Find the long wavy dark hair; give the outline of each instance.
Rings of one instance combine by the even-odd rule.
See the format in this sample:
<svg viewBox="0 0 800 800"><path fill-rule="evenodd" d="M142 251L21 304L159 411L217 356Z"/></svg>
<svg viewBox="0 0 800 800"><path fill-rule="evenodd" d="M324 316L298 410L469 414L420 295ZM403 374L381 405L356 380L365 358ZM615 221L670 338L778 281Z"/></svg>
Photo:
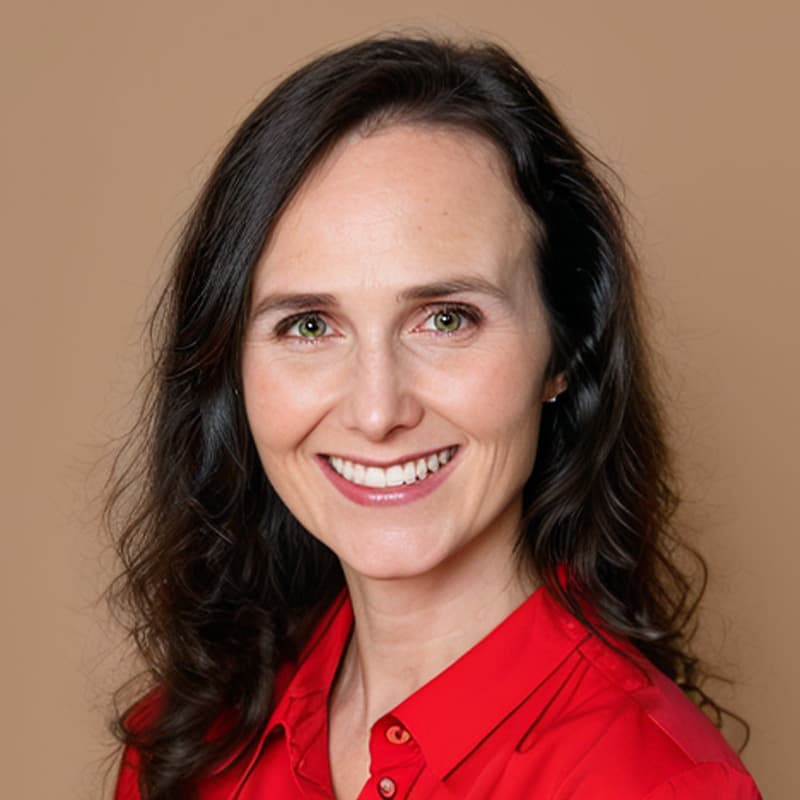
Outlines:
<svg viewBox="0 0 800 800"><path fill-rule="evenodd" d="M240 390L241 351L254 267L278 215L307 173L346 132L371 130L397 122L454 126L486 136L507 158L519 196L539 222L535 270L554 346L548 375L565 372L569 389L543 410L537 460L524 491L524 513L515 556L540 579L566 608L602 635L624 636L700 704L721 711L703 692L701 667L689 649L697 604L705 586L705 564L687 548L700 572L690 578L681 566L674 514L678 500L651 361L644 343L637 276L620 205L602 177L605 169L573 136L532 76L499 45L483 42L462 44L431 37L381 35L321 56L287 77L247 117L222 153L185 225L169 282L153 318L154 355L150 387L139 422L119 456L110 480L106 516L124 569L109 593L146 663L155 711L137 724L136 706L118 711L115 730L122 741L140 752L140 789L147 800L189 797L202 773L251 741L265 724L273 703L274 674L282 660L295 657L311 624L344 585L338 558L298 523L267 480L250 436ZM568 566L566 583L555 572L560 564ZM589 621L581 610L588 604L597 614ZM224 714L230 722L208 734Z"/></svg>

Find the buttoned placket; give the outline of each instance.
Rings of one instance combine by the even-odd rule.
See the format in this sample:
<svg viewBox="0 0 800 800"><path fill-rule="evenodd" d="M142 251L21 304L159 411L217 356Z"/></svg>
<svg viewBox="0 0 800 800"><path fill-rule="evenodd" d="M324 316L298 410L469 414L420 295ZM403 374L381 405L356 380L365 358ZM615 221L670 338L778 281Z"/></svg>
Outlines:
<svg viewBox="0 0 800 800"><path fill-rule="evenodd" d="M395 717L389 715L378 720L373 727L370 736L370 778L359 796L359 800L402 800L407 797L424 766L424 760L419 747L409 730Z"/></svg>
<svg viewBox="0 0 800 800"><path fill-rule="evenodd" d="M370 735L370 774L357 799L424 800L433 796L458 800L459 792L453 793L446 783L451 771L479 742L476 718L487 732L501 721L493 712L490 719L485 713L471 715L465 728L460 725L442 739L432 738L431 729L437 729L441 733L449 726L439 713L434 720L430 718L430 693L439 688L435 704L452 710L454 721L460 718L465 699L464 688L472 679L470 674L454 676L464 672L468 663L460 659L421 693L417 692L373 725ZM291 769L299 788L308 800L332 800L330 768L324 728L326 698L352 622L352 611L344 594L332 607L313 641L319 641L319 647L312 652L315 660L324 667L310 670L303 660L305 671L289 685L274 715L274 722L283 724ZM565 624L560 609L546 605L546 595L539 593L540 602L519 609L528 617L526 636L536 638L536 625L544 629L540 638L559 650L559 660L563 661L586 634L570 617ZM469 672L491 673L485 663L487 646L492 643L494 651L507 652L510 619L476 650L464 655L469 659ZM518 691L502 689L502 699L494 703L501 717L524 699ZM541 675L525 674L525 681L540 685L554 665L540 665ZM320 637L330 624L336 626L336 634L326 639ZM552 624L550 618L559 613L558 625ZM508 688L518 681L508 680ZM499 692L505 683L495 687Z"/></svg>

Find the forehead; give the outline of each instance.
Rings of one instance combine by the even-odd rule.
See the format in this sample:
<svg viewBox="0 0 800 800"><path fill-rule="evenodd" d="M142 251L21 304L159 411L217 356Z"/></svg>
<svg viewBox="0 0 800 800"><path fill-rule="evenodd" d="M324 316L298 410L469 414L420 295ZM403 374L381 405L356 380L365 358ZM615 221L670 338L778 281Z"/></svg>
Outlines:
<svg viewBox="0 0 800 800"><path fill-rule="evenodd" d="M381 284L401 290L404 282L445 278L450 270L512 284L520 278L522 269L529 278L536 230L532 215L516 194L505 157L489 139L467 130L399 123L368 134L351 133L338 142L320 163L310 172L274 224L256 271L256 287L267 286L271 289L332 289Z"/></svg>

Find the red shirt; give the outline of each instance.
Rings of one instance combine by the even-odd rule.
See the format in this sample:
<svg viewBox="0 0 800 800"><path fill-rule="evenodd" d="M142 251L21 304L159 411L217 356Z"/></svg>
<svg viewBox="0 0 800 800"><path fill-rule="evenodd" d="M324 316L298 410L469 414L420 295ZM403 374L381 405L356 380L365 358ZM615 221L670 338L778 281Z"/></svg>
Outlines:
<svg viewBox="0 0 800 800"><path fill-rule="evenodd" d="M626 642L616 642L636 663L614 652L564 610L542 587L475 646L373 725L370 737L371 773L357 800L481 800L485 798L553 800L710 800L754 800L761 797L752 778L716 729L682 692ZM232 768L218 770L199 787L200 800L332 800L328 754L327 698L354 621L348 593L344 591L318 624L297 665L284 665L275 687L280 698L258 744ZM135 754L126 754L117 789L117 800L137 800Z"/></svg>

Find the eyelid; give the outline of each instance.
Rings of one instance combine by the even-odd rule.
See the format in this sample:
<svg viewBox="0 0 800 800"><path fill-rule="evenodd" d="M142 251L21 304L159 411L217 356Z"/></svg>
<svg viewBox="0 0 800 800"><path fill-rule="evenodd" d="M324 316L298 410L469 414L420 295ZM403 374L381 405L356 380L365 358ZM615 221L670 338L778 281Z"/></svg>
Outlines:
<svg viewBox="0 0 800 800"><path fill-rule="evenodd" d="M426 313L425 322L437 313L446 312L454 312L458 314L467 321L468 327L474 327L481 323L484 318L482 313L476 307L466 304L455 302L440 302L428 304L421 310ZM460 326L456 331L434 331L437 335L452 336L456 336L464 332Z"/></svg>
<svg viewBox="0 0 800 800"><path fill-rule="evenodd" d="M325 335L315 337L287 336L289 330L298 323L309 318L320 318L329 329L333 327L322 310L314 309L310 309L286 317L278 321L274 327L273 332L277 338L289 338L296 339L308 342L312 342L327 338Z"/></svg>
<svg viewBox="0 0 800 800"><path fill-rule="evenodd" d="M462 303L441 301L424 305L419 311L425 315L423 322L427 322L434 315L445 311L457 313L469 323L468 327L473 327L483 322L483 315L476 307ZM328 337L327 335L316 337L287 336L289 330L299 322L310 317L320 318L329 328L333 327L324 311L319 309L309 309L309 310L293 314L278 321L275 326L273 332L277 338L289 338L311 343L317 342ZM461 327L455 331L433 331L436 335L455 336L462 332Z"/></svg>

